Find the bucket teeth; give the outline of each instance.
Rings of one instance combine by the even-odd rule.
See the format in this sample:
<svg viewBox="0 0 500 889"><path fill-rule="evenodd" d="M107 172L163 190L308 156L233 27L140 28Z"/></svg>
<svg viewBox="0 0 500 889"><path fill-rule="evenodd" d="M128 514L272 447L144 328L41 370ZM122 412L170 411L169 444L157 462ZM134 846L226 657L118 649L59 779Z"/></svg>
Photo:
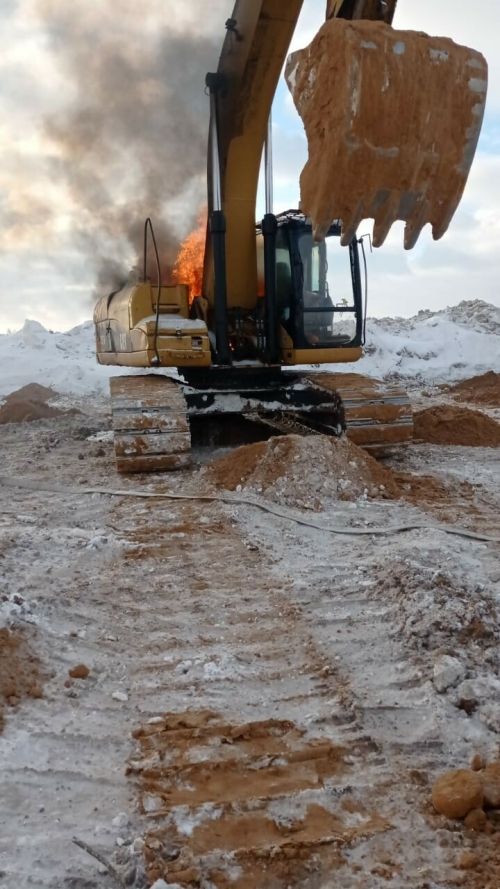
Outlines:
<svg viewBox="0 0 500 889"><path fill-rule="evenodd" d="M411 250L425 225L430 222L435 241L445 234L463 193L480 134L487 92L487 65L481 54L445 38L433 38L422 33L395 30L381 21L332 19L324 24L308 48L291 54L287 64L286 78L308 137L309 159L301 174L301 207L311 219L316 240L323 238L334 220L342 221L341 244L348 245L363 218L374 218L374 246L382 246L395 220L405 221L404 247Z"/></svg>

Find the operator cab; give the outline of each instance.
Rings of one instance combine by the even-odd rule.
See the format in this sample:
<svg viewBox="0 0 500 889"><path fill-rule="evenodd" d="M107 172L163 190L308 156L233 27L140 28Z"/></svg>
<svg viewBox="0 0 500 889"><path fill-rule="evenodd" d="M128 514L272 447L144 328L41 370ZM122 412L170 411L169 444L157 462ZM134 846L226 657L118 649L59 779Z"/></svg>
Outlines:
<svg viewBox="0 0 500 889"><path fill-rule="evenodd" d="M296 349L329 348L362 345L363 321L362 295L357 239L353 239L348 249L340 246L340 224L332 224L325 240L314 242L310 221L298 211L289 211L277 216L278 226L276 245L277 320L291 339ZM257 226L257 247L259 295L264 296L264 241L261 228Z"/></svg>

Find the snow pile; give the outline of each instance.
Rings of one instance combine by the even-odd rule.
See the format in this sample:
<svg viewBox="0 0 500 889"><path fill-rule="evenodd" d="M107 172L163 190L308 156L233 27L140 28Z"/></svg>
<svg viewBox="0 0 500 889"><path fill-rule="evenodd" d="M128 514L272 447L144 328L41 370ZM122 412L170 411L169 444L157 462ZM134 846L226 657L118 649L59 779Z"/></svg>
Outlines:
<svg viewBox="0 0 500 889"><path fill-rule="evenodd" d="M27 320L21 330L15 333L0 335L0 397L3 397L29 383L35 381L52 387L62 394L85 395L89 393L107 391L110 373L119 372L119 368L109 368L98 365L95 355L94 325L90 321L63 333L51 333L36 321Z"/></svg>
<svg viewBox="0 0 500 889"><path fill-rule="evenodd" d="M354 371L381 378L392 376L417 380L426 383L450 382L485 373L490 370L500 371L500 309L480 300L462 301L459 305L436 312L425 310L410 318L396 318L368 319L365 353L364 358L355 364L345 365ZM329 365L331 371L339 371L339 365Z"/></svg>
<svg viewBox="0 0 500 889"><path fill-rule="evenodd" d="M491 370L500 372L500 309L479 300L472 300L438 312L422 311L411 319L399 318L369 319L367 325L367 342L364 359L354 364L325 366L334 372L350 370L376 377L396 376L428 383L453 382ZM96 361L93 323L89 321L65 333L51 333L36 321L26 321L22 329L16 333L0 335L0 398L34 380L53 387L62 394L83 395L107 391L107 382L110 375L122 373L124 369L101 366Z"/></svg>
<svg viewBox="0 0 500 889"><path fill-rule="evenodd" d="M500 632L495 583L489 586L477 581L472 571L467 576L451 567L436 569L405 557L387 561L371 572L370 596L393 606L397 632L418 655L419 664L440 694L447 694L452 704L469 715L475 713L479 720L495 733L500 734L500 682L497 678L500 664L499 647Z"/></svg>
<svg viewBox="0 0 500 889"><path fill-rule="evenodd" d="M374 584L371 595L396 606L398 629L406 643L422 655L427 651L433 655L437 652L456 655L469 667L481 667L490 661L497 669L500 664L498 644L500 637L499 621L494 590L476 581L473 575L469 577L454 571L451 567L437 569L421 564L413 559L402 558L387 562L371 573Z"/></svg>

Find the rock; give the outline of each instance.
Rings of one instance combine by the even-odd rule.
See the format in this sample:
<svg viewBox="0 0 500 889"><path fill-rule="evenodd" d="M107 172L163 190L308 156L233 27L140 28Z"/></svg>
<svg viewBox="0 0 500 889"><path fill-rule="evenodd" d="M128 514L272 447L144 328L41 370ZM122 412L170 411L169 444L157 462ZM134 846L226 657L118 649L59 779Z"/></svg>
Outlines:
<svg viewBox="0 0 500 889"><path fill-rule="evenodd" d="M474 771L480 771L485 768L485 761L481 754L475 753L471 761L470 768Z"/></svg>
<svg viewBox="0 0 500 889"><path fill-rule="evenodd" d="M120 828L128 826L130 820L127 814L121 811L112 821L112 827Z"/></svg>
<svg viewBox="0 0 500 889"><path fill-rule="evenodd" d="M477 808L470 811L464 820L464 825L469 829L480 832L484 830L487 820L485 812L481 808Z"/></svg>
<svg viewBox="0 0 500 889"><path fill-rule="evenodd" d="M121 879L123 883L127 886L132 886L135 882L137 874L137 868L136 864L131 864L127 867L121 870Z"/></svg>
<svg viewBox="0 0 500 889"><path fill-rule="evenodd" d="M495 762L486 766L484 770L479 776L482 784L484 796L484 806L490 808L496 808L500 807L500 762Z"/></svg>
<svg viewBox="0 0 500 889"><path fill-rule="evenodd" d="M163 879L159 879L154 882L150 888L151 889L172 889L172 884L168 885Z"/></svg>
<svg viewBox="0 0 500 889"><path fill-rule="evenodd" d="M436 780L432 789L432 803L437 812L451 818L463 818L474 809L481 808L483 803L483 787L481 779L477 773L463 769L458 769L446 773Z"/></svg>
<svg viewBox="0 0 500 889"><path fill-rule="evenodd" d="M433 680L435 688L439 693L443 693L449 688L456 686L464 677L465 673L464 665L456 658L446 655L442 655L436 662L434 666L434 673Z"/></svg>
<svg viewBox="0 0 500 889"><path fill-rule="evenodd" d="M83 664L79 664L73 668L68 670L69 676L74 679L86 679L90 672L89 668Z"/></svg>
<svg viewBox="0 0 500 889"><path fill-rule="evenodd" d="M486 683L480 680L464 680L456 689L456 705L470 715L475 712L479 704L480 700L486 696L488 691Z"/></svg>
<svg viewBox="0 0 500 889"><path fill-rule="evenodd" d="M496 703L492 703L482 708L480 714L480 719L489 729L497 734L500 734L500 705Z"/></svg>
<svg viewBox="0 0 500 889"><path fill-rule="evenodd" d="M469 870L473 869L478 866L479 861L478 856L471 852L464 852L461 857L459 863L459 867L464 870Z"/></svg>
<svg viewBox="0 0 500 889"><path fill-rule="evenodd" d="M128 695L125 693L120 691L116 691L112 693L112 698L117 701L122 702L124 702L128 701Z"/></svg>

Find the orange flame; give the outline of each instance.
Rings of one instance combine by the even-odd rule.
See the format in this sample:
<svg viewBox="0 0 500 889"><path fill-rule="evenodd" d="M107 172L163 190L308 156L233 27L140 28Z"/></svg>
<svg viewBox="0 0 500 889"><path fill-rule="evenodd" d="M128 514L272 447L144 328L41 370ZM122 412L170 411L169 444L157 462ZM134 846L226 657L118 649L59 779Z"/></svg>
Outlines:
<svg viewBox="0 0 500 889"><path fill-rule="evenodd" d="M189 298L190 304L195 296L201 295L202 287L207 215L207 211L203 210L199 216L197 228L191 232L182 244L177 257L173 271L174 282L178 284L187 284L189 288Z"/></svg>

